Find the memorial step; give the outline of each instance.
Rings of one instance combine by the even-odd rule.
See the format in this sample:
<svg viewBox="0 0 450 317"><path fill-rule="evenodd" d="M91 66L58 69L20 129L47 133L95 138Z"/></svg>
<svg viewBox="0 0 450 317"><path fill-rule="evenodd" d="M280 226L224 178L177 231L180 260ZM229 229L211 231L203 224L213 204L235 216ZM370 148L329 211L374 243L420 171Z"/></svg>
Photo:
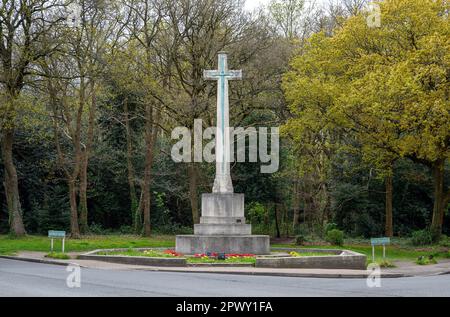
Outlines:
<svg viewBox="0 0 450 317"><path fill-rule="evenodd" d="M195 224L194 227L194 234L197 235L251 235L251 224Z"/></svg>

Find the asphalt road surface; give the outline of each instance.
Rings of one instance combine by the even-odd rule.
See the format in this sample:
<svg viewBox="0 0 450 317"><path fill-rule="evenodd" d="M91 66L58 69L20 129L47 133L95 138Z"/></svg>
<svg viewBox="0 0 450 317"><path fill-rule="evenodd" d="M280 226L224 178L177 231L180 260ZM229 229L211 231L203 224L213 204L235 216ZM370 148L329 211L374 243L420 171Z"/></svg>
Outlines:
<svg viewBox="0 0 450 317"><path fill-rule="evenodd" d="M177 273L142 271L127 271L88 269L82 268L80 276L80 287L67 287L67 278L73 272L68 272L64 266L42 264L4 259L0 259L0 296L155 296L236 297L295 296L318 296L322 297L339 296L450 296L450 275L381 279L381 287L369 288L365 279L337 279L255 276L219 274ZM72 286L76 283L76 279L72 278Z"/></svg>

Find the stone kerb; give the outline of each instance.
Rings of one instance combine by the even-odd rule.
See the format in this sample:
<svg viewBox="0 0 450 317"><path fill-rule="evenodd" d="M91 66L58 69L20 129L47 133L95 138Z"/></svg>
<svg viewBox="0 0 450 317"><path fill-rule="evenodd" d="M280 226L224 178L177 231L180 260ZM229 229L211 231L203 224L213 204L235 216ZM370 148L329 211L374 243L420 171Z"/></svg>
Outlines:
<svg viewBox="0 0 450 317"><path fill-rule="evenodd" d="M95 250L78 256L77 258L83 260L94 260L107 262L120 264L141 265L149 266L166 267L185 267L187 264L186 258L176 257L171 258L161 257L149 257L113 255L98 255L99 252L124 251L129 249L102 249L100 250ZM145 248L140 248L134 250L148 250Z"/></svg>
<svg viewBox="0 0 450 317"><path fill-rule="evenodd" d="M355 252L347 250L338 251L334 250L328 250L328 252L333 251L339 253L338 255L310 256L301 256L295 257L291 256L271 257L257 257L255 266L262 268L293 268L316 269L342 269L365 270L367 258L365 255ZM309 249L305 250L301 250L301 252L325 252L325 250L318 250ZM300 251L299 249L294 251Z"/></svg>

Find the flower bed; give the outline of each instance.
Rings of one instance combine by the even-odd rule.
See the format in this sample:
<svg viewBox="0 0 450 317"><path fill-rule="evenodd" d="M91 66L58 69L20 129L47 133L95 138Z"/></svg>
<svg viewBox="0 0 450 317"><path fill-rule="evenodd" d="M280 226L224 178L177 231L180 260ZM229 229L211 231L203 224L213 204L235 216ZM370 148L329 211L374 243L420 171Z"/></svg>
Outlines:
<svg viewBox="0 0 450 317"><path fill-rule="evenodd" d="M98 252L95 254L100 255L110 255L115 256L113 255L126 256L139 256L148 257L165 258L178 257L182 257L183 255L178 253L173 250L157 250L151 249L147 250L143 250L127 249L129 250L113 251L104 251Z"/></svg>
<svg viewBox="0 0 450 317"><path fill-rule="evenodd" d="M219 266L253 267L288 268L311 268L334 269L365 269L367 256L352 251L336 249L337 250L329 249L325 250L321 249L277 249L272 254L264 256L257 256L253 254L228 254L212 252L208 252L203 254L187 255L182 254L170 249L133 249L119 249L97 250L78 256L79 259L96 260L115 263L154 266L182 267L191 266Z"/></svg>
<svg viewBox="0 0 450 317"><path fill-rule="evenodd" d="M256 261L256 256L253 254L219 254L212 252L214 253L200 254L196 254L192 257L188 257L187 260L188 263L231 263L238 264L236 263L250 264L254 264ZM220 259L220 257L221 256L224 258Z"/></svg>
<svg viewBox="0 0 450 317"><path fill-rule="evenodd" d="M293 257L311 256L329 256L336 255L335 253L317 252L300 252L293 251L289 252L289 255Z"/></svg>
<svg viewBox="0 0 450 317"><path fill-rule="evenodd" d="M253 264L256 262L256 258L254 254L221 254L213 252L209 252L204 254L196 254L193 256L185 256L182 254L170 249L165 250L153 249L144 250L132 249L122 250L101 251L96 253L96 255L105 256L119 256L138 257L161 258L185 258L188 264L190 263L195 264L207 263L211 264L218 263L249 264ZM223 258L219 259L221 255Z"/></svg>

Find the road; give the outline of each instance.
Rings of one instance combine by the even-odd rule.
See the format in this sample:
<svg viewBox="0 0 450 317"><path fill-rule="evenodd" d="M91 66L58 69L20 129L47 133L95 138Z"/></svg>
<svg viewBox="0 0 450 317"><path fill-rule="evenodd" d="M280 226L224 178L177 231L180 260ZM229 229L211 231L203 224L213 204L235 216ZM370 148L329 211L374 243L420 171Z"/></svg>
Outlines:
<svg viewBox="0 0 450 317"><path fill-rule="evenodd" d="M226 297L303 296L319 297L346 296L450 296L450 275L419 277L381 279L381 288L368 288L365 279L335 279L257 276L217 274L177 273L142 271L135 270L129 271L115 270L81 269L81 288L69 288L65 281L70 274L64 266L34 263L12 260L0 259L0 296L142 296L161 296Z"/></svg>

